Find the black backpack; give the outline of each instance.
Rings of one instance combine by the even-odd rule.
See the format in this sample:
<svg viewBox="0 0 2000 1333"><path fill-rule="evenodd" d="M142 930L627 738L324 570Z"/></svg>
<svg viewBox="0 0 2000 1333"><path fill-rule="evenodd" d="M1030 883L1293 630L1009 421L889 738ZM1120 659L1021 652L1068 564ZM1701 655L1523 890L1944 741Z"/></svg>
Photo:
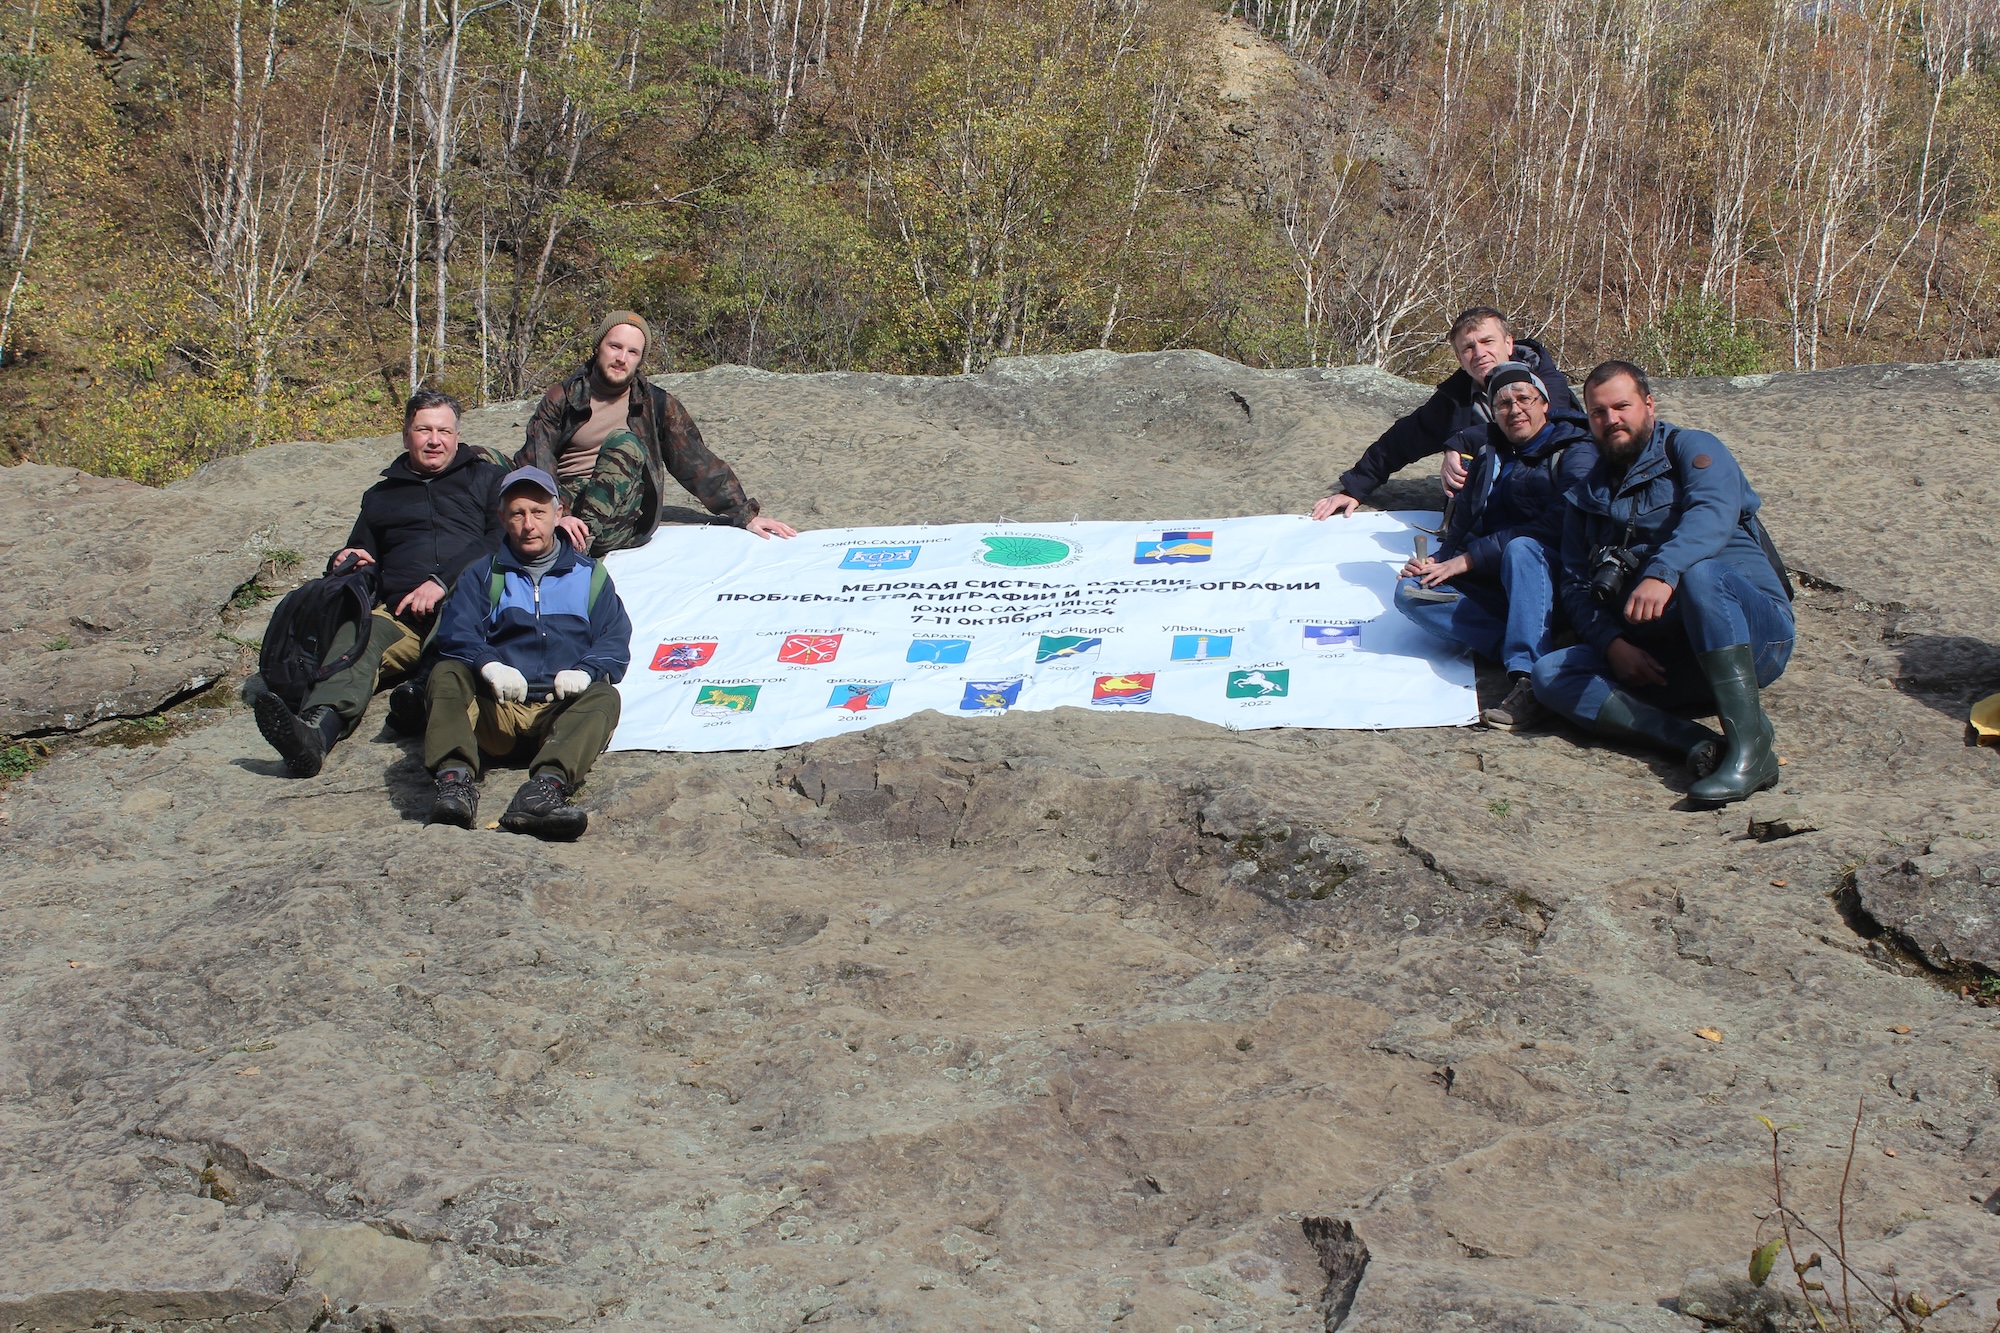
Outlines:
<svg viewBox="0 0 2000 1333"><path fill-rule="evenodd" d="M260 653L259 671L266 688L295 711L301 707L313 687L354 663L368 649L377 582L374 568L348 559L322 577L299 585L279 602L266 629ZM337 632L346 625L357 627L353 646L337 656L327 657Z"/></svg>

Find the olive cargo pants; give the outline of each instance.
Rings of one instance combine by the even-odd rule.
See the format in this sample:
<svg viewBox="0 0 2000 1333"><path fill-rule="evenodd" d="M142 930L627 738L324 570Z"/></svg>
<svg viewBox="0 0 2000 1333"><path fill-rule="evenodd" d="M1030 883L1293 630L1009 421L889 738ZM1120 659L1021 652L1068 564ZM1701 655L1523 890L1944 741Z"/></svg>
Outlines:
<svg viewBox="0 0 2000 1333"><path fill-rule="evenodd" d="M432 669L428 689L430 711L424 744L424 764L432 773L454 760L470 769L476 779L482 773L484 756L502 760L531 748L530 775L553 768L570 788L578 787L614 732L622 708L615 687L600 680L569 700L517 703L501 701L481 691L471 666L455 659L443 659Z"/></svg>

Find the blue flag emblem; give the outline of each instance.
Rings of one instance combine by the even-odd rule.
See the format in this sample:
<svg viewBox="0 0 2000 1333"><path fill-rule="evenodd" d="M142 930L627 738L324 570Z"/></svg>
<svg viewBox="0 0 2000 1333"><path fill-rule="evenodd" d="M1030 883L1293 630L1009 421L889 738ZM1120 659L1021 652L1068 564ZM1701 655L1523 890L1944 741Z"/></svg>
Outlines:
<svg viewBox="0 0 2000 1333"><path fill-rule="evenodd" d="M1004 710L1012 707L1017 701L1023 682L1020 678L1010 680L977 682L967 682L962 700L959 706L962 711Z"/></svg>
<svg viewBox="0 0 2000 1333"><path fill-rule="evenodd" d="M914 639L909 646L905 661L912 663L936 663L953 664L966 662L972 641L965 639Z"/></svg>
<svg viewBox="0 0 2000 1333"><path fill-rule="evenodd" d="M901 546L850 548L838 566L842 569L878 571L910 568L916 562L920 548L914 545Z"/></svg>

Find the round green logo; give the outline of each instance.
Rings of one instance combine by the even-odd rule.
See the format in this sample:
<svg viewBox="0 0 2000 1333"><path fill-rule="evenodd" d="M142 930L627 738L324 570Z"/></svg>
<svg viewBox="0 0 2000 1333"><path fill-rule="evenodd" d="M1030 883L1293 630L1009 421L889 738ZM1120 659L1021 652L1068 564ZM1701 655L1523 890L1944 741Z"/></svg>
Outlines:
<svg viewBox="0 0 2000 1333"><path fill-rule="evenodd" d="M1025 535L1006 535L981 538L984 549L974 557L986 565L1009 568L1030 568L1054 565L1070 559L1075 549L1070 543L1054 538Z"/></svg>

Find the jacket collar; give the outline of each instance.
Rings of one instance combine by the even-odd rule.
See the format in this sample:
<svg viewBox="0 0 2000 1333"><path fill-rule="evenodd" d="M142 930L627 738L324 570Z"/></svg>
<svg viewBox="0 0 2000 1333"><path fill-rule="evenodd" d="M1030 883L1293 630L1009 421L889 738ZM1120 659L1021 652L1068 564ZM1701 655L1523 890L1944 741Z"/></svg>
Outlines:
<svg viewBox="0 0 2000 1333"><path fill-rule="evenodd" d="M590 408L590 385L592 361L587 358L565 383L566 400L570 410L587 414ZM636 372L631 383L628 411L650 401L651 385L641 369Z"/></svg>
<svg viewBox="0 0 2000 1333"><path fill-rule="evenodd" d="M1651 437L1614 488L1615 494L1652 481L1669 470L1670 464L1666 448L1666 439L1673 428L1667 423L1656 418L1655 427Z"/></svg>
<svg viewBox="0 0 2000 1333"><path fill-rule="evenodd" d="M434 480L479 460L481 456L473 446L461 441L455 454L440 472L427 477L418 473L410 466L408 452L401 453L379 474L385 479L403 481L423 481Z"/></svg>

